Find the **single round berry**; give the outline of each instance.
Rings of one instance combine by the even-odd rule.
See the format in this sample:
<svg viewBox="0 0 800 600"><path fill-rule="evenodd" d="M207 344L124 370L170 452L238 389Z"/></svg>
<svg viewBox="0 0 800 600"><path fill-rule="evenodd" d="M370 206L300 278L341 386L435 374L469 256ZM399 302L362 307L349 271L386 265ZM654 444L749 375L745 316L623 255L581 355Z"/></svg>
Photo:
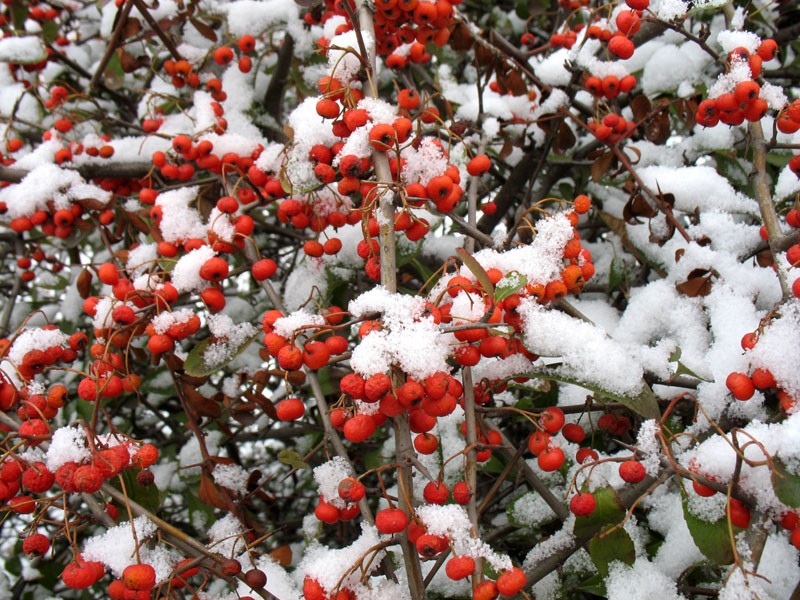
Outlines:
<svg viewBox="0 0 800 600"><path fill-rule="evenodd" d="M570 501L570 511L577 516L586 516L590 515L594 512L596 505L596 499L591 493L581 493L574 496Z"/></svg>
<svg viewBox="0 0 800 600"><path fill-rule="evenodd" d="M643 480L646 475L646 471L643 465L639 461L633 460L629 460L620 464L619 471L620 477L625 481L629 483L637 483Z"/></svg>

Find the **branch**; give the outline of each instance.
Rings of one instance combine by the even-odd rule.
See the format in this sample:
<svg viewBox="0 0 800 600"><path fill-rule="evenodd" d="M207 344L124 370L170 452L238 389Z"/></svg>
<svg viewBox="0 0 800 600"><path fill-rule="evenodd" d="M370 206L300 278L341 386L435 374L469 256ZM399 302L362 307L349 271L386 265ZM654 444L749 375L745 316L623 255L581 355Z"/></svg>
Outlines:
<svg viewBox="0 0 800 600"><path fill-rule="evenodd" d="M749 123L749 131L751 135L753 146L753 169L750 176L758 203L764 225L768 235L768 242L777 271L784 302L792 296L785 267L777 259L779 253L775 242L782 237L779 224L766 174L766 157L767 153L766 144L760 121Z"/></svg>
<svg viewBox="0 0 800 600"><path fill-rule="evenodd" d="M124 179L145 177L151 170L153 164L132 162L110 162L106 163L86 163L69 167L76 171L86 180L101 178L117 178ZM31 172L23 168L0 166L0 181L16 183L21 181Z"/></svg>

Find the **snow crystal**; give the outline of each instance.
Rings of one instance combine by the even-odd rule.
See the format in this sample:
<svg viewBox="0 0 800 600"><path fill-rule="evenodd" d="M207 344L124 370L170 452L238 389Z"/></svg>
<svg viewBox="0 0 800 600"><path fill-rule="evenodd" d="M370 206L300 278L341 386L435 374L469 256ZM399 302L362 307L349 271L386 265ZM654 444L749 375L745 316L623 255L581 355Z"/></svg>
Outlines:
<svg viewBox="0 0 800 600"><path fill-rule="evenodd" d="M331 47L328 51L328 62L329 74L345 84L351 81L362 68L358 39L355 31L351 30L333 37L330 42ZM365 48L368 54L374 50L375 44L374 33L362 30L361 35Z"/></svg>
<svg viewBox="0 0 800 600"><path fill-rule="evenodd" d="M552 535L548 538L534 545L524 560L523 567L526 571L531 569L544 560L556 553L569 547L575 542L575 538L572 532L576 518L571 513L560 530Z"/></svg>
<svg viewBox="0 0 800 600"><path fill-rule="evenodd" d="M163 334L174 324L188 322L195 314L193 310L187 308L183 308L178 310L170 312L164 311L155 316L151 321L157 334Z"/></svg>
<svg viewBox="0 0 800 600"><path fill-rule="evenodd" d="M223 212L215 206L210 213L208 221L208 231L213 233L219 239L226 242L232 242L234 238L235 228L229 215Z"/></svg>
<svg viewBox="0 0 800 600"><path fill-rule="evenodd" d="M472 526L465 508L459 504L437 505L428 504L417 508L416 513L426 527L429 534L446 537L452 541L458 554L466 553L476 558L480 557L485 559L498 571L510 570L513 566L510 557L496 553L488 544L473 535Z"/></svg>
<svg viewBox="0 0 800 600"><path fill-rule="evenodd" d="M630 566L618 561L613 562L609 567L609 574L605 581L608 600L639 600L643 598L649 598L661 600L685 600L684 596L678 593L676 583L661 572L654 565L644 557L636 558L634 565Z"/></svg>
<svg viewBox="0 0 800 600"><path fill-rule="evenodd" d="M256 335L257 329L249 322L234 324L231 318L224 314L215 314L208 317L208 324L210 332L218 340L207 346L203 354L203 360L208 368L214 368L230 360L250 338Z"/></svg>
<svg viewBox="0 0 800 600"><path fill-rule="evenodd" d="M215 482L220 485L243 496L247 493L246 485L249 475L241 466L233 464L216 464L212 474Z"/></svg>
<svg viewBox="0 0 800 600"><path fill-rule="evenodd" d="M78 425L70 427L63 427L59 428L54 431L48 448L46 454L46 464L49 471L55 473L59 467L68 462L74 462L79 464L90 459L92 455L86 444L86 437L84 429Z"/></svg>
<svg viewBox="0 0 800 600"><path fill-rule="evenodd" d="M245 529L239 520L228 512L223 518L216 520L207 533L209 540L208 547L215 552L224 556L233 556L236 550L240 551L244 549L244 542L239 536L244 533Z"/></svg>
<svg viewBox="0 0 800 600"><path fill-rule="evenodd" d="M533 492L528 492L514 501L510 511L511 517L516 521L528 527L537 527L542 524L554 520L556 516L552 509L545 501L540 494Z"/></svg>
<svg viewBox="0 0 800 600"><path fill-rule="evenodd" d="M523 319L525 344L531 351L544 356L557 356L562 358L561 372L570 377L575 377L598 386L612 393L637 395L641 391L643 370L640 361L631 348L612 339L600 328L557 311L546 309L530 298L524 298L518 310Z"/></svg>
<svg viewBox="0 0 800 600"><path fill-rule="evenodd" d="M338 456L314 468L313 473L320 495L324 500L340 509L345 508L346 502L338 495L338 487L340 482L344 479L351 476L351 469L347 461L343 458Z"/></svg>
<svg viewBox="0 0 800 600"><path fill-rule="evenodd" d="M22 364L25 354L32 350L43 350L55 346L65 346L68 342L68 336L58 329L26 329L15 339L13 344L6 357L12 362L18 365Z"/></svg>
<svg viewBox="0 0 800 600"><path fill-rule="evenodd" d="M153 266L153 262L159 258L157 249L158 245L156 242L149 244L140 244L129 251L128 257L126 263L126 267L131 273L132 278L142 274Z"/></svg>
<svg viewBox="0 0 800 600"><path fill-rule="evenodd" d="M290 574L268 554L264 554L258 558L254 566L264 572L267 577L267 582L263 589L281 600L303 600L303 595L297 582L293 580ZM238 597L244 597L251 593L251 589L246 583L242 582L237 589ZM236 600L236 597L231 599Z"/></svg>
<svg viewBox="0 0 800 600"><path fill-rule="evenodd" d="M289 3L282 0L239 0L219 8L227 13L227 26L232 36L241 36L247 34L257 36L266 31L269 27L281 22L285 23L297 20L299 8L293 3Z"/></svg>
<svg viewBox="0 0 800 600"><path fill-rule="evenodd" d="M770 109L777 111L780 111L788 102L787 96L785 94L782 87L774 85L765 81L761 87L759 97L766 101Z"/></svg>
<svg viewBox="0 0 800 600"><path fill-rule="evenodd" d="M787 533L779 532L770 535L767 539L759 564L758 573L767 579L763 583L768 594L775 598L790 598L800 578L800 566L798 566L798 557L800 553L790 542Z"/></svg>
<svg viewBox="0 0 800 600"><path fill-rule="evenodd" d="M680 85L687 82L695 82L699 80L705 67L711 62L712 58L696 44L688 42L680 45L664 44L654 52L645 65L641 80L643 92L650 97L662 92L670 92L676 89Z"/></svg>
<svg viewBox="0 0 800 600"><path fill-rule="evenodd" d="M406 184L419 183L426 185L432 178L443 174L447 167L448 161L441 147L435 142L434 138L424 137L416 150L412 144L401 150L401 156L405 161L402 171L402 176Z"/></svg>
<svg viewBox="0 0 800 600"><path fill-rule="evenodd" d="M759 336L756 345L748 354L752 368L765 368L770 370L774 376L779 387L796 398L800 398L800 371L797 367L797 358L800 354L800 337L797 333L800 322L800 300L794 299L780 307L780 316L771 320Z"/></svg>
<svg viewBox="0 0 800 600"><path fill-rule="evenodd" d="M380 286L366 292L350 302L348 311L356 317L373 312L383 312L382 329L372 332L361 340L353 351L350 362L353 369L364 377L387 372L391 365L397 365L409 376L421 380L439 371L449 372L447 360L451 349L432 316L422 316L425 305L425 299L404 294L392 294Z"/></svg>
<svg viewBox="0 0 800 600"><path fill-rule="evenodd" d="M159 227L164 240L174 243L184 241L191 238L204 238L206 234L206 228L202 223L198 211L188 205L197 197L199 188L197 186L180 188L159 194L155 204L163 209Z"/></svg>
<svg viewBox="0 0 800 600"><path fill-rule="evenodd" d="M734 56L730 64L730 68L727 73L720 74L717 80L708 90L708 98L716 98L725 93L732 93L737 85L742 82L752 80L752 74L748 62L738 58L738 56ZM739 33L747 33L745 32L736 32Z"/></svg>
<svg viewBox="0 0 800 600"><path fill-rule="evenodd" d="M723 30L718 33L716 38L717 44L721 47L723 52L727 54L738 47L744 47L751 53L755 53L759 46L761 41L758 35L750 31L741 31Z"/></svg>
<svg viewBox="0 0 800 600"><path fill-rule="evenodd" d="M275 333L289 339L299 330L308 326L317 327L325 326L325 319L320 315L312 314L304 309L300 309L276 320L273 326Z"/></svg>
<svg viewBox="0 0 800 600"><path fill-rule="evenodd" d="M688 7L683 0L655 0L651 3L650 8L655 13L657 17L666 21L671 21L685 15Z"/></svg>
<svg viewBox="0 0 800 600"><path fill-rule="evenodd" d="M675 168L656 166L651 166L636 170L646 186L655 192L660 189L663 194L672 193L675 198L675 209L692 213L697 207L702 211L725 211L755 215L759 215L756 201L733 188L729 181L709 166L700 166Z"/></svg>
<svg viewBox="0 0 800 600"><path fill-rule="evenodd" d="M303 559L298 566L299 572L315 580L328 592L332 591L341 583L342 587L353 587L363 576L367 576L379 566L385 551L379 551L375 557L369 550L381 542L381 537L375 527L362 521L360 536L349 546L339 549L331 549L319 544L313 544L309 547ZM363 559L364 571L355 568L351 573L351 568L359 564Z"/></svg>
<svg viewBox="0 0 800 600"><path fill-rule="evenodd" d="M133 524L126 522L108 530L87 540L82 553L84 560L101 562L108 567L117 578L121 577L123 570L128 566L136 563L135 543L131 527L135 528L137 537L140 544L139 553L142 563L150 564L155 569L157 585L169 577L180 558L175 552L168 550L162 546L156 546L152 549L146 544L141 543L157 532L157 526L145 516L141 516L134 519Z"/></svg>
<svg viewBox="0 0 800 600"><path fill-rule="evenodd" d="M16 64L35 64L47 59L47 50L39 37L35 36L27 36L23 37L6 37L0 40L0 62Z"/></svg>
<svg viewBox="0 0 800 600"><path fill-rule="evenodd" d="M171 275L172 283L179 292L199 290L206 287L210 284L200 277L200 270L205 262L216 255L215 251L208 245L204 245L191 251L180 258L174 268Z"/></svg>
<svg viewBox="0 0 800 600"><path fill-rule="evenodd" d="M535 75L544 83L554 86L559 86L567 85L571 79L571 74L565 65L565 61L569 58L570 54L569 50L565 48L561 48L553 52L546 55L537 62L531 61L533 66Z"/></svg>
<svg viewBox="0 0 800 600"><path fill-rule="evenodd" d="M110 197L110 193L102 191L98 186L88 185L76 171L61 168L53 164L48 163L31 165L31 171L17 184L9 186L0 190L0 201L5 202L8 208L6 216L11 219L31 215L38 210L46 209L48 201L52 200L55 209L68 209L71 205L71 200L82 198L95 198L105 203ZM18 161L14 167L25 168L22 162ZM79 196L73 188L82 192Z"/></svg>

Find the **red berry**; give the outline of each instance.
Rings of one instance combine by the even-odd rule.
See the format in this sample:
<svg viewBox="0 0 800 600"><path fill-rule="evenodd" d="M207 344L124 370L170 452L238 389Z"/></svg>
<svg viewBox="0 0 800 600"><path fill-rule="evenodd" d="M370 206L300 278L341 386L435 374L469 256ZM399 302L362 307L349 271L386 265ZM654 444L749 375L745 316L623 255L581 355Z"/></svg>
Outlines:
<svg viewBox="0 0 800 600"><path fill-rule="evenodd" d="M515 595L526 585L526 577L524 571L517 567L515 567L501 574L496 583L499 594L510 597Z"/></svg>
<svg viewBox="0 0 800 600"><path fill-rule="evenodd" d="M731 497L727 509L727 513L729 516L732 524L743 529L748 529L750 522L750 511L748 507L740 501Z"/></svg>
<svg viewBox="0 0 800 600"><path fill-rule="evenodd" d="M551 434L555 434L560 431L565 421L565 416L562 410L556 407L547 407L542 413L540 420L541 424L546 431Z"/></svg>
<svg viewBox="0 0 800 600"><path fill-rule="evenodd" d="M343 432L347 440L354 443L359 443L369 438L374 432L376 428L375 421L369 415L359 414L350 419L345 423Z"/></svg>
<svg viewBox="0 0 800 600"><path fill-rule="evenodd" d="M341 498L349 502L359 502L365 495L365 487L361 482L352 477L349 477L342 480L339 484L338 489L338 493Z"/></svg>
<svg viewBox="0 0 800 600"><path fill-rule="evenodd" d="M457 555L449 559L445 566L445 571L448 577L453 580L461 580L473 574L475 569L475 561L470 555Z"/></svg>
<svg viewBox="0 0 800 600"><path fill-rule="evenodd" d="M734 397L743 401L750 399L754 395L755 387L752 380L746 375L742 373L734 372L729 374L726 380L726 385Z"/></svg>
<svg viewBox="0 0 800 600"><path fill-rule="evenodd" d="M383 534L388 535L404 531L408 523L408 518L405 512L398 508L388 508L380 511L376 514L375 521L376 528Z"/></svg>
<svg viewBox="0 0 800 600"><path fill-rule="evenodd" d="M557 447L550 450L539 455L537 460L539 468L546 472L558 470L564 462L565 458L564 451Z"/></svg>
<svg viewBox="0 0 800 600"><path fill-rule="evenodd" d="M585 432L581 426L576 423L570 423L565 425L562 429L562 434L568 441L579 444L585 439Z"/></svg>
<svg viewBox="0 0 800 600"><path fill-rule="evenodd" d="M625 481L629 483L637 483L643 480L646 475L646 471L643 465L639 461L633 460L629 460L620 464L619 471L620 477Z"/></svg>
<svg viewBox="0 0 800 600"><path fill-rule="evenodd" d="M302 417L305 411L305 406L299 398L287 398L278 403L275 408L278 418L283 421L291 421L296 420Z"/></svg>
<svg viewBox="0 0 800 600"><path fill-rule="evenodd" d="M596 505L596 499L591 493L581 493L574 496L570 501L570 511L577 516L588 516L594 512Z"/></svg>

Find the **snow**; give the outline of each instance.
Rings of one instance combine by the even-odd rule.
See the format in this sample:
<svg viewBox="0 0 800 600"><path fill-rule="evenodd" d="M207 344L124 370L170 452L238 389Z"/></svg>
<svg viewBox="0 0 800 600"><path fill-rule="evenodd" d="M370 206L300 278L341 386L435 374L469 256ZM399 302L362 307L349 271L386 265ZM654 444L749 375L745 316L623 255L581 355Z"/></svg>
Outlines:
<svg viewBox="0 0 800 600"><path fill-rule="evenodd" d="M135 549L136 545L131 529L132 525L135 529L139 545L139 555L141 562L152 566L156 574L156 583L159 584L167 579L180 559L177 553L162 546L155 546L151 548L146 544L141 544L157 532L157 526L145 516L141 516L134 519L133 523L126 522L88 539L83 546L83 559L89 561L98 561L106 565L117 578L121 577L123 570L128 566L136 563Z"/></svg>
<svg viewBox="0 0 800 600"><path fill-rule="evenodd" d="M188 205L196 199L199 190L198 186L191 186L160 193L154 205L162 207L163 215L159 224L159 228L165 241L176 243L192 238L205 238L206 228L202 223L198 211Z"/></svg>
<svg viewBox="0 0 800 600"><path fill-rule="evenodd" d="M317 484L321 498L326 502L332 504L340 509L344 508L347 503L338 495L338 487L340 482L346 478L351 476L351 469L347 461L343 458L338 456L314 468L313 472L314 478Z"/></svg>
<svg viewBox="0 0 800 600"><path fill-rule="evenodd" d="M212 473L215 483L239 494L240 496L244 496L247 492L246 485L249 475L241 466L233 464L215 464L214 469Z"/></svg>
<svg viewBox="0 0 800 600"><path fill-rule="evenodd" d="M54 430L46 455L46 461L47 469L53 473L64 464L71 462L79 464L89 460L93 456L87 446L85 431L80 425L60 427Z"/></svg>
<svg viewBox="0 0 800 600"><path fill-rule="evenodd" d="M200 270L205 262L217 255L210 246L205 245L195 249L183 255L175 265L171 275L173 285L180 292L200 290L208 286L210 283L204 280L200 277Z"/></svg>
<svg viewBox="0 0 800 600"><path fill-rule="evenodd" d="M208 327L215 341L209 344L203 353L203 359L207 368L211 369L222 365L233 358L236 354L249 339L254 337L258 331L255 326L247 322L236 324L227 314L216 314L208 316Z"/></svg>
<svg viewBox="0 0 800 600"><path fill-rule="evenodd" d="M449 367L446 361L451 349L431 316L421 317L425 307L425 299L402 294L391 294L385 288L378 286L360 295L349 304L348 310L355 318L375 311L383 314L381 330L374 331L361 340L353 351L350 362L356 372L365 377L388 372L391 365L397 365L410 377L420 380L440 371L449 372Z"/></svg>
<svg viewBox="0 0 800 600"><path fill-rule="evenodd" d="M338 549L330 549L318 543L313 543L307 547L305 555L298 566L299 571L315 580L329 593L339 586L346 587L355 587L362 576L369 575L378 567L385 551L378 551L374 556L370 549L378 544L382 538L375 527L362 521L360 535L351 545ZM361 561L365 569L356 569L351 571L352 567L357 566Z"/></svg>
<svg viewBox="0 0 800 600"><path fill-rule="evenodd" d="M649 561L643 557L639 557L630 567L618 561L613 562L609 567L609 574L605 581L608 600L638 600L645 597L655 600L685 600L684 596L678 593L676 583L661 572Z"/></svg>
<svg viewBox="0 0 800 600"><path fill-rule="evenodd" d="M325 325L325 320L323 316L312 314L304 309L300 309L276 320L273 326L274 331L278 334L288 339L297 333L302 333L303 328L307 330L310 334L317 328Z"/></svg>
<svg viewBox="0 0 800 600"><path fill-rule="evenodd" d="M6 37L0 40L0 61L17 64L34 64L42 61L47 58L47 50L39 37L35 36L25 36L23 37Z"/></svg>

